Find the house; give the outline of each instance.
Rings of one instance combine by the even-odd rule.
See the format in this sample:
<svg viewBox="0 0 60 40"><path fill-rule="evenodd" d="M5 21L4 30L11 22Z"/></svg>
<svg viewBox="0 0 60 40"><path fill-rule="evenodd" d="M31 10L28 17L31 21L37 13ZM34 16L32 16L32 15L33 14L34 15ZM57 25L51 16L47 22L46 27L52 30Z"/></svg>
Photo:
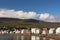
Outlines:
<svg viewBox="0 0 60 40"><path fill-rule="evenodd" d="M19 32L21 31L17 30L12 31L16 34L21 33Z"/></svg>
<svg viewBox="0 0 60 40"><path fill-rule="evenodd" d="M37 28L31 28L31 33L35 34L35 29Z"/></svg>
<svg viewBox="0 0 60 40"><path fill-rule="evenodd" d="M4 34L4 32L5 31L1 30L1 34Z"/></svg>
<svg viewBox="0 0 60 40"><path fill-rule="evenodd" d="M47 28L43 28L42 33L43 34L47 34Z"/></svg>
<svg viewBox="0 0 60 40"><path fill-rule="evenodd" d="M37 27L35 33L38 34L40 34L40 29L38 28Z"/></svg>
<svg viewBox="0 0 60 40"><path fill-rule="evenodd" d="M55 32L55 28L50 28L49 30L49 34L54 34Z"/></svg>
<svg viewBox="0 0 60 40"><path fill-rule="evenodd" d="M8 32L11 34L14 32L12 31Z"/></svg>
<svg viewBox="0 0 60 40"><path fill-rule="evenodd" d="M24 33L24 34L29 35L31 34L30 30L26 29Z"/></svg>
<svg viewBox="0 0 60 40"><path fill-rule="evenodd" d="M7 34L9 32L6 30L4 30L4 34Z"/></svg>
<svg viewBox="0 0 60 40"><path fill-rule="evenodd" d="M31 33L34 34L39 34L40 33L40 29L38 28L31 28Z"/></svg>
<svg viewBox="0 0 60 40"><path fill-rule="evenodd" d="M56 34L60 34L60 28L59 26L56 30Z"/></svg>
<svg viewBox="0 0 60 40"><path fill-rule="evenodd" d="M21 29L21 34L24 34L26 31L26 29Z"/></svg>

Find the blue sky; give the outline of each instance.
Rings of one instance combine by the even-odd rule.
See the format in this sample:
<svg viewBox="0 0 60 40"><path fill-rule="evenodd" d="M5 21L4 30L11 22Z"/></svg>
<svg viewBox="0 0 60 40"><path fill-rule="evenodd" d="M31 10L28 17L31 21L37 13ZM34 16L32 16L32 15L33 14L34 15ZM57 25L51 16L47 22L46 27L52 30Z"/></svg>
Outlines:
<svg viewBox="0 0 60 40"><path fill-rule="evenodd" d="M60 13L60 0L0 0L0 8L5 8L18 10L30 11L34 11L39 13L40 12L45 12L56 13Z"/></svg>
<svg viewBox="0 0 60 40"><path fill-rule="evenodd" d="M11 9L18 10L22 10L27 12L32 11L39 13L48 13L52 15L60 17L60 0L0 0L0 8L4 9L2 8Z"/></svg>

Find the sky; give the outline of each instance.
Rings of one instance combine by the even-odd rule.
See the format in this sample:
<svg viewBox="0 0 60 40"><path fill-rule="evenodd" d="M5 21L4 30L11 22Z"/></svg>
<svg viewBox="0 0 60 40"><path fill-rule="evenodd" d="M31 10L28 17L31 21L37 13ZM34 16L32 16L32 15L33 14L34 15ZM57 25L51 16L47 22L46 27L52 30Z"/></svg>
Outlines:
<svg viewBox="0 0 60 40"><path fill-rule="evenodd" d="M51 22L60 22L60 18L59 20L60 16L60 0L0 0L0 17L10 17L14 18L27 19L37 19L46 21Z"/></svg>

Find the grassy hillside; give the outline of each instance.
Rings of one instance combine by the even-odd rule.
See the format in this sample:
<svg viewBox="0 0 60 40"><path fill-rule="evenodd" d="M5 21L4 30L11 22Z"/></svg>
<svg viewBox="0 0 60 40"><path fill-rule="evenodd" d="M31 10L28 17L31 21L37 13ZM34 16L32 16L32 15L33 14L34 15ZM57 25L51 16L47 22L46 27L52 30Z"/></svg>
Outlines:
<svg viewBox="0 0 60 40"><path fill-rule="evenodd" d="M54 27L60 27L60 23L54 23L41 21L33 19L24 19L24 20L12 18L0 18L0 27L5 27L3 26L10 27L18 27L23 28L21 27L28 28L36 27L40 28L47 27L47 28Z"/></svg>
<svg viewBox="0 0 60 40"><path fill-rule="evenodd" d="M23 23L17 22L0 22L0 27L6 26L7 27L27 27L25 28L37 27L41 28L44 27L50 28L51 27L60 27L60 23L53 23L43 22L39 23L29 22L21 22Z"/></svg>

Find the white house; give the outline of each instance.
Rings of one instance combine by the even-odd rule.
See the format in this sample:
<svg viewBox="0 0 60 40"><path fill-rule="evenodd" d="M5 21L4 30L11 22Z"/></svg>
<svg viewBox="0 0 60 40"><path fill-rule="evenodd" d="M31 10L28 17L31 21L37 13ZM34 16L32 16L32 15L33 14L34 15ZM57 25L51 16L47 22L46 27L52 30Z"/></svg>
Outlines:
<svg viewBox="0 0 60 40"><path fill-rule="evenodd" d="M7 34L9 32L7 30L3 30L5 31L1 30L0 33L1 34Z"/></svg>
<svg viewBox="0 0 60 40"><path fill-rule="evenodd" d="M49 30L49 34L53 34L55 29L56 28L50 28Z"/></svg>
<svg viewBox="0 0 60 40"><path fill-rule="evenodd" d="M40 33L40 29L38 28L31 28L31 33L35 34L39 34Z"/></svg>
<svg viewBox="0 0 60 40"><path fill-rule="evenodd" d="M16 34L21 33L19 32L21 31L17 30L12 31Z"/></svg>
<svg viewBox="0 0 60 40"><path fill-rule="evenodd" d="M37 28L31 28L31 33L35 33L35 29Z"/></svg>
<svg viewBox="0 0 60 40"><path fill-rule="evenodd" d="M12 31L8 32L11 34L14 32Z"/></svg>
<svg viewBox="0 0 60 40"><path fill-rule="evenodd" d="M56 34L60 34L60 28L59 26L56 30Z"/></svg>
<svg viewBox="0 0 60 40"><path fill-rule="evenodd" d="M4 33L8 33L8 31L6 30L4 30Z"/></svg>
<svg viewBox="0 0 60 40"><path fill-rule="evenodd" d="M21 34L24 34L25 30L23 28L21 31Z"/></svg>
<svg viewBox="0 0 60 40"><path fill-rule="evenodd" d="M35 33L38 34L40 33L40 29L38 28L37 27Z"/></svg>

